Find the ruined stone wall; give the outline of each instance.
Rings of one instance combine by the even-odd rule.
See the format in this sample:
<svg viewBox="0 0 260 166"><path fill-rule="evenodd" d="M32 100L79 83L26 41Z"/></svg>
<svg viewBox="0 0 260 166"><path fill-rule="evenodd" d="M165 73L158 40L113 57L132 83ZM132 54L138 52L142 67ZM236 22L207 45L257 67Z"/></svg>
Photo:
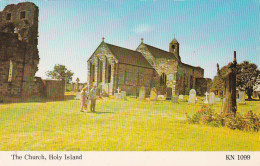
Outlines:
<svg viewBox="0 0 260 166"><path fill-rule="evenodd" d="M117 80L117 84L121 91L126 91L126 95L132 95L133 90L135 89L138 94L140 88L143 86L146 88L146 95L149 95L150 93L150 89L152 88L154 73L154 69L150 68L146 68L138 66L136 66L125 64L120 64L119 62L118 69L118 74L116 78Z"/></svg>
<svg viewBox="0 0 260 166"><path fill-rule="evenodd" d="M24 58L25 44L22 42L18 40L18 36L17 34L13 34L0 32L0 95L5 96L12 96L17 97L21 96L22 90L23 79L24 65ZM11 72L10 69L11 66L12 66Z"/></svg>
<svg viewBox="0 0 260 166"><path fill-rule="evenodd" d="M102 42L100 46L97 49L92 56L88 61L88 80L90 87L90 88L94 85L95 85L100 89L101 93L105 96L109 95L113 95L115 93L117 86L117 82L116 84L115 79L117 76L117 64L118 62L113 55L104 42ZM108 70L110 70L110 76L108 71Z"/></svg>
<svg viewBox="0 0 260 166"><path fill-rule="evenodd" d="M5 7L3 11L0 14L0 32L12 34L16 34L18 40L24 44L24 48L21 53L23 57L23 67L17 65L17 63L20 63L21 61L16 55L13 59L13 69L14 73L18 72L21 78L22 78L21 83L22 81L22 87L20 87L21 97L28 97L36 93L35 89L37 89L34 78L35 74L38 69L39 58L37 44L38 46L38 16L39 12L38 8L35 4L28 2L20 3L16 5L12 4ZM19 80L17 79L12 81L12 84L20 85ZM5 50L9 47L15 49L16 46L10 45L1 49ZM16 87L11 87L10 91ZM6 76L1 76L4 77Z"/></svg>

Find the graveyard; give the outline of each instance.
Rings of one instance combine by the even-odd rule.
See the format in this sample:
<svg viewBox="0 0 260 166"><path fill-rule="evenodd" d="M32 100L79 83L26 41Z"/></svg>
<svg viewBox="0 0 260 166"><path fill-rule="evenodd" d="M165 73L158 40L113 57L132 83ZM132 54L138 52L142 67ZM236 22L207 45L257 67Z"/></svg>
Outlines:
<svg viewBox="0 0 260 166"><path fill-rule="evenodd" d="M196 103L189 103L189 96L185 95L178 98L178 103L159 98L153 101L148 98L142 99L127 97L124 99L117 99L116 96L104 97L97 100L96 113L85 112L83 113L79 111L80 107L79 101L72 98L67 94L67 99L59 101L41 100L27 102L7 103L2 103L0 121L1 121L0 146L1 151L9 150L14 151L20 150L45 151L51 150L64 151L76 151L74 150L87 151L256 151L260 149L260 132L249 132L234 130L224 127L214 127L203 125L188 124L186 121L185 112L191 115L200 109L205 101L205 97L197 97ZM244 114L251 109L258 114L260 113L260 103L257 99L256 101L246 101L246 104L238 104L237 109L239 113ZM213 105L213 109L217 112L220 112L224 103L220 101L216 101ZM212 102L209 96L208 102Z"/></svg>

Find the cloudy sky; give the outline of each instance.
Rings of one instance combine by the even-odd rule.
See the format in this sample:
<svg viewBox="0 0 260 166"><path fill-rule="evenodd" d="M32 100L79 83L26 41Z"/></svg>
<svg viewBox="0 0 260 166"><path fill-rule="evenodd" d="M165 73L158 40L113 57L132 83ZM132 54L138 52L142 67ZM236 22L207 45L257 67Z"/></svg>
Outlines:
<svg viewBox="0 0 260 166"><path fill-rule="evenodd" d="M131 49L135 49L140 44L140 40L143 36L145 43L168 51L168 45L175 35L180 44L180 55L183 62L196 66L201 66L205 71L205 77L213 78L216 73L216 62L222 66L233 60L233 51L236 50L238 62L246 60L255 63L260 67L260 1L256 0L166 0L72 0L30 0L38 6L40 10L39 23L39 47L40 57L39 70L36 75L46 78L45 72L53 69L55 64L62 64L74 72L74 81L78 76L82 82L87 81L87 61L104 37L106 42ZM0 0L0 11L8 4L21 2L24 0Z"/></svg>

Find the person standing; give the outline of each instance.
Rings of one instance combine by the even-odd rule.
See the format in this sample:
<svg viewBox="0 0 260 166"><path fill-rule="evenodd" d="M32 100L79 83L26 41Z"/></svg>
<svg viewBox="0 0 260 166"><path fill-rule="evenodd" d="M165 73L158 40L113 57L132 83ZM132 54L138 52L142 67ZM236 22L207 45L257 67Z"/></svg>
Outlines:
<svg viewBox="0 0 260 166"><path fill-rule="evenodd" d="M80 111L83 112L84 112L84 107L86 111L87 110L88 98L87 100L88 96L86 94L86 87L84 87L80 93L81 108Z"/></svg>
<svg viewBox="0 0 260 166"><path fill-rule="evenodd" d="M91 112L95 112L96 98L96 86L94 85L90 91L91 106Z"/></svg>

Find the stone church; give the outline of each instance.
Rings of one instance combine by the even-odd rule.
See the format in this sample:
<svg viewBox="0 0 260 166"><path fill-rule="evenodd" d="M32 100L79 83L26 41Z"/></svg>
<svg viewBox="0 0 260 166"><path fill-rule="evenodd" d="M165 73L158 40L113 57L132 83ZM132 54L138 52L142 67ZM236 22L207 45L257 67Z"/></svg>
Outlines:
<svg viewBox="0 0 260 166"><path fill-rule="evenodd" d="M127 96L137 96L140 88L145 87L147 96L149 95L151 88L155 87L157 89L158 95L165 95L169 96L181 94L189 94L190 89L196 89L199 95L203 95L209 87L210 79L204 79L204 70L200 67L196 67L183 63L179 54L179 42L174 38L169 44L169 52L144 43L142 38L137 50L132 50L113 45L105 42L103 38L101 43L88 60L88 82L90 87L94 85L98 87L100 94L105 96L112 95L118 91L116 90L126 91Z"/></svg>

